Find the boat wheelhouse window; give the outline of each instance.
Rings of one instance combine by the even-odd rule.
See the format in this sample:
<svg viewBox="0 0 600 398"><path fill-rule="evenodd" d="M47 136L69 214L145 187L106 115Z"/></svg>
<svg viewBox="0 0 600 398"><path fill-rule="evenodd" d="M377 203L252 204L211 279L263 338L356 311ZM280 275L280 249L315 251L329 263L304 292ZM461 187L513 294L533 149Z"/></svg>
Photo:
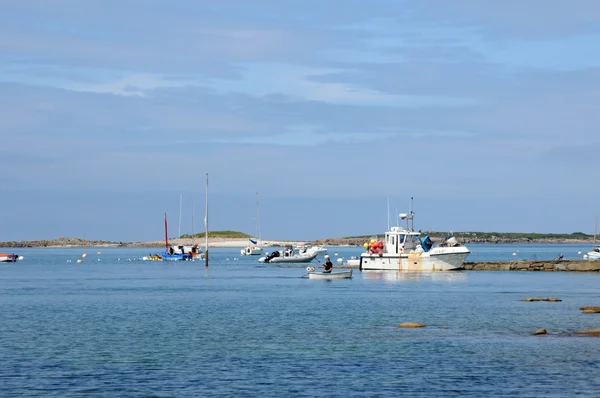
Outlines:
<svg viewBox="0 0 600 398"><path fill-rule="evenodd" d="M405 239L405 235L399 235L399 243L404 243Z"/></svg>
<svg viewBox="0 0 600 398"><path fill-rule="evenodd" d="M395 244L395 241L394 236L391 236L390 239L390 244L393 245Z"/></svg>

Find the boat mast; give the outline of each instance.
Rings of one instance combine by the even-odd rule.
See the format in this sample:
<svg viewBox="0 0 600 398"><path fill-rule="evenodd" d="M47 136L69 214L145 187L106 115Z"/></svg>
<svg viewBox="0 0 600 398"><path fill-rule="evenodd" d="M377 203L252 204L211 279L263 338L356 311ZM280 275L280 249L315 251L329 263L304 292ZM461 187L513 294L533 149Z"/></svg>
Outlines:
<svg viewBox="0 0 600 398"><path fill-rule="evenodd" d="M195 229L194 222L194 199L192 196L192 238L194 238L194 233Z"/></svg>
<svg viewBox="0 0 600 398"><path fill-rule="evenodd" d="M411 225L410 230L413 231L414 231L414 214L413 201L413 197L411 197L410 206L410 219Z"/></svg>
<svg viewBox="0 0 600 398"><path fill-rule="evenodd" d="M262 239L260 227L259 204L258 206L258 191L256 194L256 203L257 221L257 232L259 240L259 246L262 246Z"/></svg>
<svg viewBox="0 0 600 398"><path fill-rule="evenodd" d="M165 231L165 247L168 252L168 233L167 218L167 214L165 213L164 223Z"/></svg>
<svg viewBox="0 0 600 398"><path fill-rule="evenodd" d="M208 173L206 173L206 204L205 217L204 222L205 220L205 267L208 267L208 257L209 259L208 250Z"/></svg>
<svg viewBox="0 0 600 398"><path fill-rule="evenodd" d="M387 228L388 232L390 229L390 213L389 200L389 196L387 196Z"/></svg>
<svg viewBox="0 0 600 398"><path fill-rule="evenodd" d="M179 224L178 237L181 238L181 230L182 212L182 194L180 194L180 203L179 220Z"/></svg>
<svg viewBox="0 0 600 398"><path fill-rule="evenodd" d="M594 233L593 248L592 250L595 249L596 245L597 226L598 224L598 215L596 218Z"/></svg>

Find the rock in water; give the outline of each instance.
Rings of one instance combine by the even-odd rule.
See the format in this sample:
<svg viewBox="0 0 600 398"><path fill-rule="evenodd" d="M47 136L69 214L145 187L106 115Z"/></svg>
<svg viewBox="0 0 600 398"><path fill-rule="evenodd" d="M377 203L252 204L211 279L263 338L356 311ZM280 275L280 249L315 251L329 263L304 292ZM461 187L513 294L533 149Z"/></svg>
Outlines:
<svg viewBox="0 0 600 398"><path fill-rule="evenodd" d="M578 334L584 334L586 335L600 337L600 328L591 328L593 329L588 329L575 332Z"/></svg>
<svg viewBox="0 0 600 398"><path fill-rule="evenodd" d="M398 324L398 328L422 328L427 326L424 324L412 322L405 322L399 325Z"/></svg>
<svg viewBox="0 0 600 398"><path fill-rule="evenodd" d="M532 298L525 298L520 301L529 302L541 301L554 302L559 302L563 301L559 298L550 297L546 298L534 297L530 297Z"/></svg>

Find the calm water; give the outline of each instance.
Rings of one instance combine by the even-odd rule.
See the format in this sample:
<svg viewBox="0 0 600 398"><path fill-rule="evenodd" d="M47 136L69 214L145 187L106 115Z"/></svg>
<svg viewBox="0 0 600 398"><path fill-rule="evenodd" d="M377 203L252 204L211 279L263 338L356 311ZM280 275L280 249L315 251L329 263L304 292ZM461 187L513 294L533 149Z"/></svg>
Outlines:
<svg viewBox="0 0 600 398"><path fill-rule="evenodd" d="M206 270L203 262L175 263L136 261L152 251L139 249L88 249L84 263L75 263L85 250L79 249L26 249L16 251L26 258L14 264L0 264L0 396L133 396L138 397L259 396L391 396L523 396L530 397L599 396L600 339L567 335L573 331L600 326L600 315L581 315L579 306L600 304L600 274L492 272L463 272L422 274L362 273L355 269L353 280L321 281L302 279L305 267L288 268L258 265L255 258L242 257L237 249L211 249L211 266ZM534 246L470 245L473 252L467 261L487 261L520 258L554 258L560 251L568 258L580 258L576 251L589 249L585 246ZM358 248L329 248L330 254L347 257L361 253ZM563 302L521 302L522 297L559 296ZM395 326L408 320L429 325L423 329L400 329ZM547 336L529 335L542 326L551 333Z"/></svg>

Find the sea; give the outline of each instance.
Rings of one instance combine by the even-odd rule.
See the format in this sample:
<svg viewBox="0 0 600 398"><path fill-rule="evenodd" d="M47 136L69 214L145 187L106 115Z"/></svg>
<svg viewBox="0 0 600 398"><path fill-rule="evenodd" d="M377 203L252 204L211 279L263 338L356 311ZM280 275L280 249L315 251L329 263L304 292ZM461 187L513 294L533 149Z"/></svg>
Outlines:
<svg viewBox="0 0 600 398"><path fill-rule="evenodd" d="M17 263L0 263L0 397L506 397L600 397L600 339L574 333L581 330L600 327L600 314L581 314L580 306L600 306L600 273L467 271L420 273L368 272L353 271L353 279L326 281L303 278L307 265L264 265L232 248L210 248L208 268L203 261L183 262L145 261L141 259L159 250L143 248L28 248L0 250L24 256ZM503 261L521 259L553 259L561 252L565 259L581 258L590 245L468 245L472 252L467 261ZM363 251L356 247L327 247L333 262L339 264ZM522 298L533 297L559 297L561 302L523 302ZM415 329L397 328L403 322L419 322L427 327ZM546 328L548 335L532 335L538 328Z"/></svg>

